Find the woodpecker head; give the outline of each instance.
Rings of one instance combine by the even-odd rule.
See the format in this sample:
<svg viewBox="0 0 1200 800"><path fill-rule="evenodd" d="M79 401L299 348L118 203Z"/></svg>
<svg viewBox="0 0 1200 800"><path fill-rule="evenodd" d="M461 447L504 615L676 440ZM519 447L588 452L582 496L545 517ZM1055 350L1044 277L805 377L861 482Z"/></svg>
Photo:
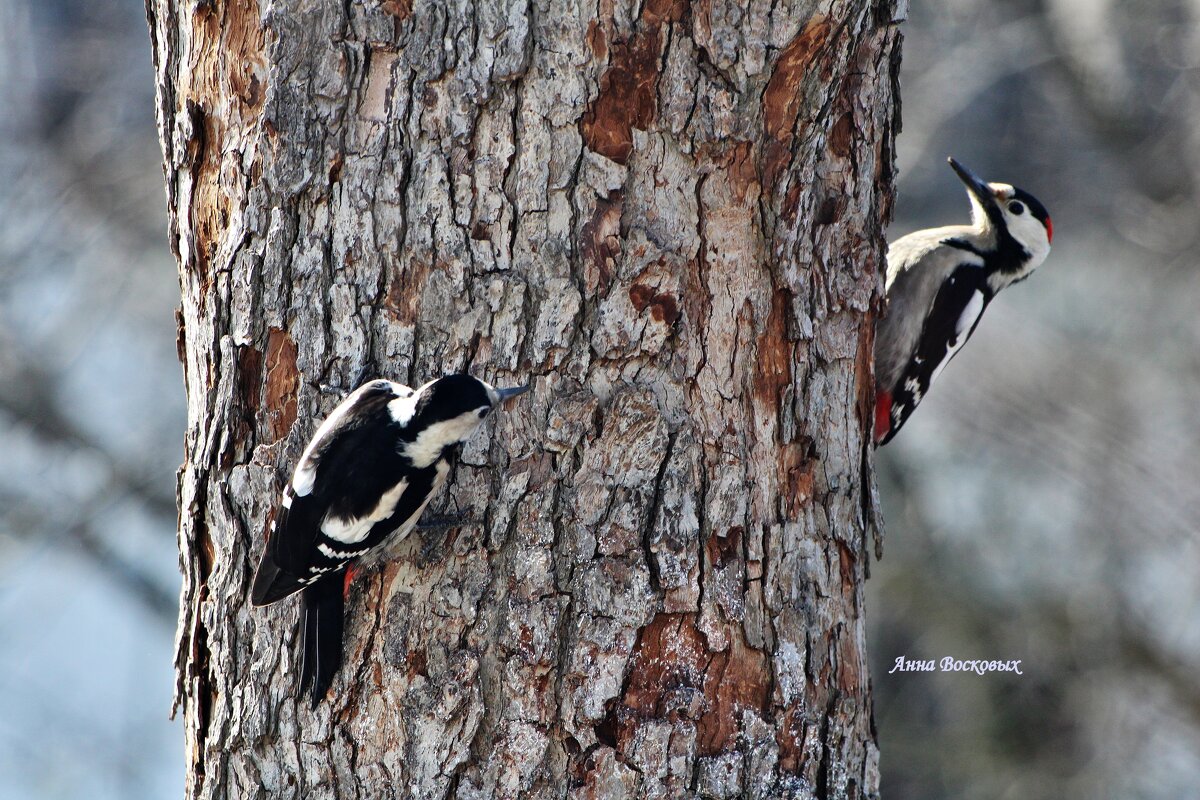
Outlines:
<svg viewBox="0 0 1200 800"><path fill-rule="evenodd" d="M1011 256L1004 270L1024 277L1042 263L1050 251L1053 229L1050 217L1045 207L1029 193L1007 184L985 182L953 158L948 158L949 163L966 186L972 205L972 215L976 228L985 238L990 239L998 252Z"/></svg>
<svg viewBox="0 0 1200 800"><path fill-rule="evenodd" d="M447 447L463 442L475 432L489 414L507 399L528 391L530 386L500 389L466 374L453 374L432 381L419 388L415 393L410 426L416 426L420 436L436 446Z"/></svg>

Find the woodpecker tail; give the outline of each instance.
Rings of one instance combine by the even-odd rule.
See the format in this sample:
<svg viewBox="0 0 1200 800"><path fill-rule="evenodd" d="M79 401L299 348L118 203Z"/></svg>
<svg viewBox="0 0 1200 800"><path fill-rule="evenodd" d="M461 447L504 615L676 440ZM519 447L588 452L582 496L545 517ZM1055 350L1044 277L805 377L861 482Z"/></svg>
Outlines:
<svg viewBox="0 0 1200 800"><path fill-rule="evenodd" d="M343 660L344 603L343 582L339 575L333 575L306 587L301 593L303 634L300 692L310 687L311 707L316 708L325 696Z"/></svg>

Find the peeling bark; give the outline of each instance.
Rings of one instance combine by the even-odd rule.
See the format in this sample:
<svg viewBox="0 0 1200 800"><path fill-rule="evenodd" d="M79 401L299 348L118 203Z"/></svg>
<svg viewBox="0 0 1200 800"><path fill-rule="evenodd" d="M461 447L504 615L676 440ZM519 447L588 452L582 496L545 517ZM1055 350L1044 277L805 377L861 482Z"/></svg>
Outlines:
<svg viewBox="0 0 1200 800"><path fill-rule="evenodd" d="M184 464L179 473L181 594L176 697L187 730L188 797L738 797L853 798L879 795L862 608L868 537L880 535L872 507L870 336L881 283L883 227L891 208L900 14L891 0L776 3L708 1L432 3L245 0L149 0L170 221L182 286L181 352L190 409ZM497 382L533 379L533 396L468 444L443 499L473 521L448 533L409 537L388 565L358 580L349 597L346 666L316 712L296 697L296 603L251 610L247 591L278 492L316 423L361 377L379 375L413 384L463 368Z"/></svg>

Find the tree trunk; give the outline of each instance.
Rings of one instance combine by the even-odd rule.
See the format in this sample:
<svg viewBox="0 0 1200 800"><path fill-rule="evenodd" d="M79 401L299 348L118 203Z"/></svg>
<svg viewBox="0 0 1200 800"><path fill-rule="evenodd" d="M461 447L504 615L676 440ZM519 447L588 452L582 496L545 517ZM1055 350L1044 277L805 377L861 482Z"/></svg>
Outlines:
<svg viewBox="0 0 1200 800"><path fill-rule="evenodd" d="M168 198L182 289L179 344L190 410L179 480L182 592L177 654L178 704L184 709L190 797L877 797L878 776L864 638L863 583L873 519L870 434L872 332L892 190L900 0L808 2L429 2L413 0L149 0ZM389 566L357 579L348 599L346 665L316 712L297 696L297 602L252 610L246 595L279 492L316 423L364 375L415 384L460 369L497 382L533 380L535 390L468 444L440 506L460 509L471 522L451 532L410 537Z"/></svg>

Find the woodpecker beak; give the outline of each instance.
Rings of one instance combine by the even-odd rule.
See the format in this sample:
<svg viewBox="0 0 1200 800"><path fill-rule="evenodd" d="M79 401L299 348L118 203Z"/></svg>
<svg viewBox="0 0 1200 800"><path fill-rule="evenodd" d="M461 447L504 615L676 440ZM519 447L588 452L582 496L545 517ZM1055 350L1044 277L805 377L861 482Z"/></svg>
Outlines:
<svg viewBox="0 0 1200 800"><path fill-rule="evenodd" d="M511 388L499 388L495 390L498 396L498 404L503 402L508 399L524 393L530 390L531 385L527 385Z"/></svg>
<svg viewBox="0 0 1200 800"><path fill-rule="evenodd" d="M987 182L966 168L951 156L947 161L954 170L993 225L1002 226L1002 215L996 199L996 193Z"/></svg>
<svg viewBox="0 0 1200 800"><path fill-rule="evenodd" d="M951 156L948 162L968 189L984 204L994 202L995 194L989 185Z"/></svg>

